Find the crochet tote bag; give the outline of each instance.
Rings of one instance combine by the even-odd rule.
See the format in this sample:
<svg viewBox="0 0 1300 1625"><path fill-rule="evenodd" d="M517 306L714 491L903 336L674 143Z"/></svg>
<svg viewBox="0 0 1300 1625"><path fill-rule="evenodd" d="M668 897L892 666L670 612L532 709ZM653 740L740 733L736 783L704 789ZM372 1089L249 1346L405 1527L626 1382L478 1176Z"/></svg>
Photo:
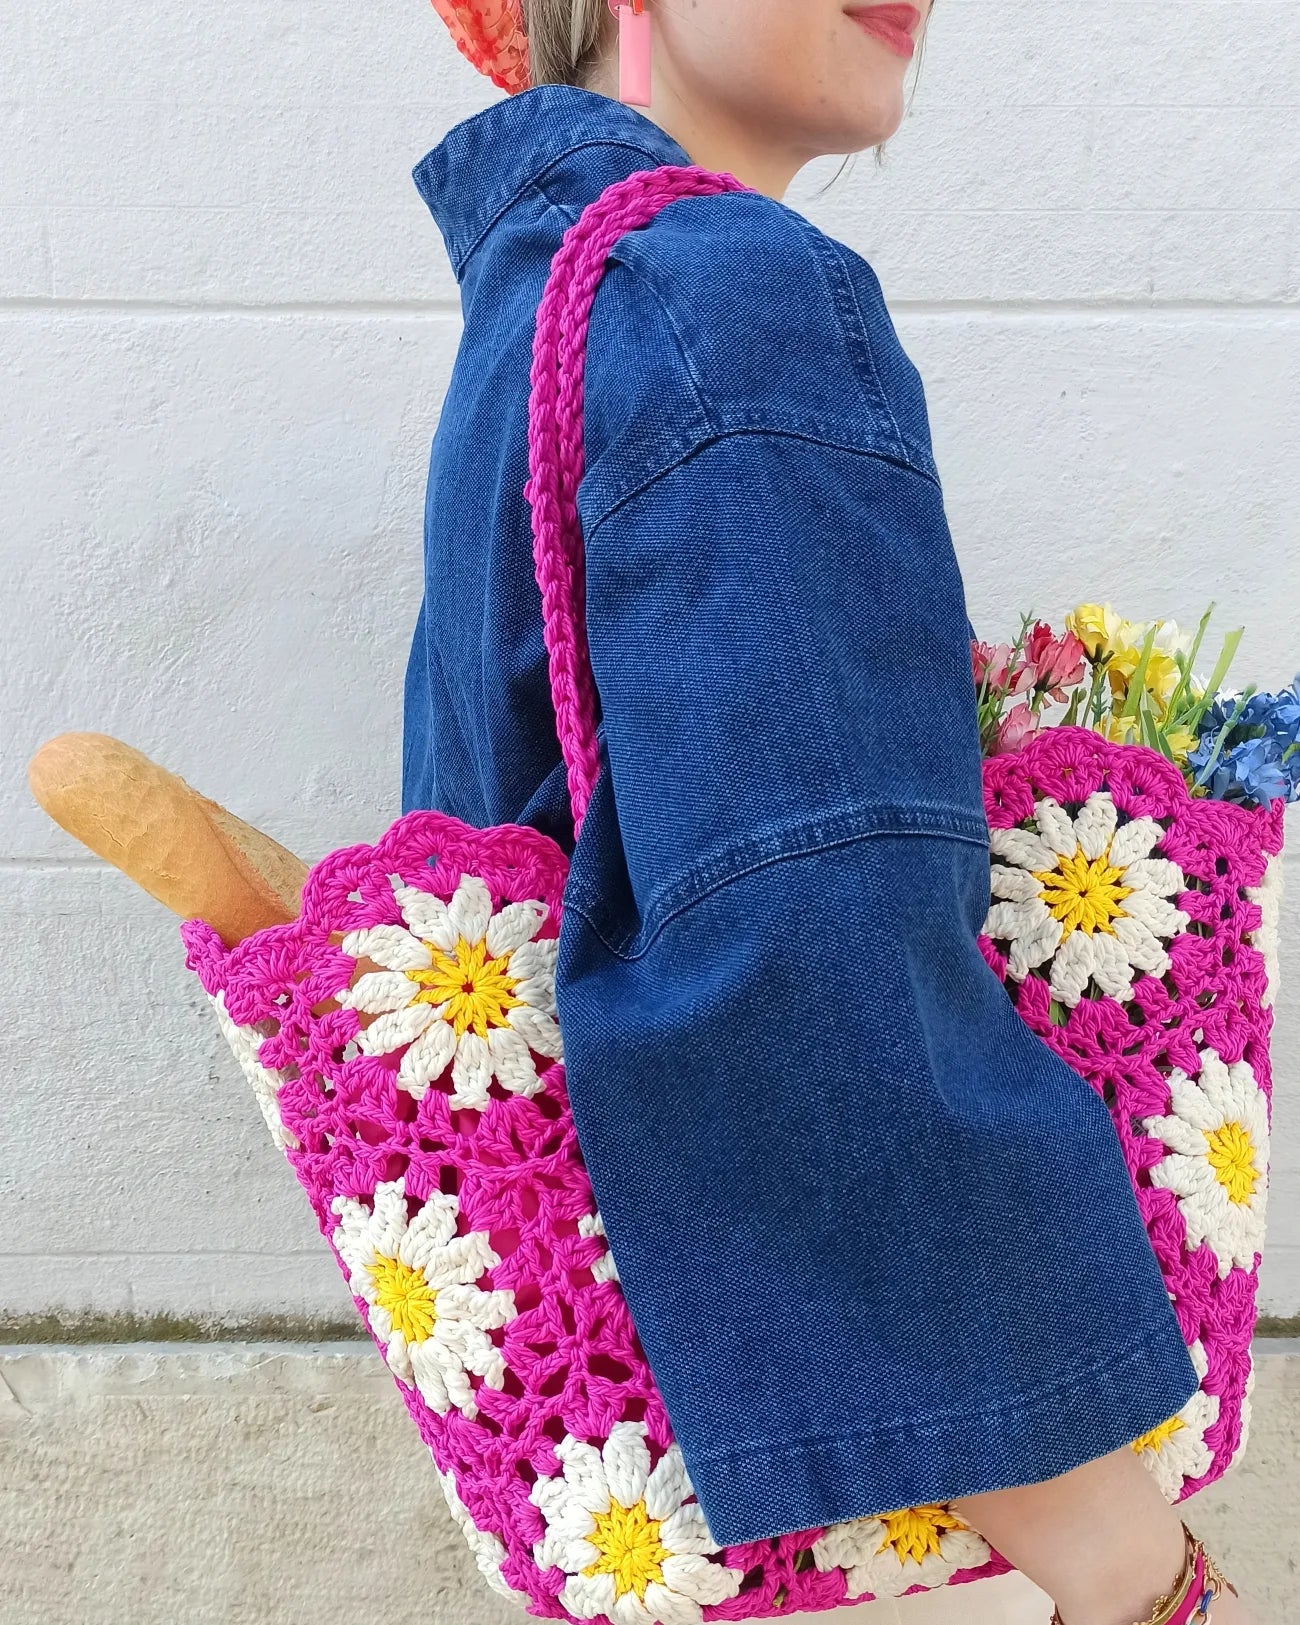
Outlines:
<svg viewBox="0 0 1300 1625"><path fill-rule="evenodd" d="M298 921L261 930L229 950L201 919L182 925L187 953L435 1463L449 1506L490 1586L545 1618L622 1621L742 1620L819 1609L999 1574L1010 1566L942 1505L915 1507L733 1549L713 1546L634 1330L577 1145L566 1094L553 982L567 860L555 842L527 826L477 829L435 811L411 811L374 843L332 852L309 871ZM985 765L994 900L980 942L1023 1019L1106 1098L1201 1384L1186 1408L1134 1445L1172 1502L1220 1476L1243 1445L1267 1171L1269 1063L1283 804L1268 813L1190 797L1179 771L1154 751L1062 726ZM582 469L582 379L587 317L611 245L677 197L740 188L733 177L666 165L612 184L564 235L537 315L530 409L530 502L555 708L577 828L597 777L593 690L583 634L582 545L574 499Z"/></svg>

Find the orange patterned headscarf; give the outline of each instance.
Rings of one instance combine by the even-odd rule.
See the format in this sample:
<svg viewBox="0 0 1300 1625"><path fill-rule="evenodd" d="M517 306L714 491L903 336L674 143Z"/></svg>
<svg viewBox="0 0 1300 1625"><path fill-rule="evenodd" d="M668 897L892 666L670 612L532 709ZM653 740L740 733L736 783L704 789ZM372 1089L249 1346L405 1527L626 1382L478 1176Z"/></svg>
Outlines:
<svg viewBox="0 0 1300 1625"><path fill-rule="evenodd" d="M478 71L486 75L500 88L512 94L527 88L530 83L527 43L520 0L433 0L434 7L447 25L458 48Z"/></svg>

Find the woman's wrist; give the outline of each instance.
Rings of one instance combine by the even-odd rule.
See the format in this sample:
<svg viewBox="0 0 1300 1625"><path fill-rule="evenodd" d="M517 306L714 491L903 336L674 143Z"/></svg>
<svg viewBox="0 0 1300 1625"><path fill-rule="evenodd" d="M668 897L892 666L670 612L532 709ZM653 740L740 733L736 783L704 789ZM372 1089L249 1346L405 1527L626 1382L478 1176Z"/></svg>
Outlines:
<svg viewBox="0 0 1300 1625"><path fill-rule="evenodd" d="M1183 1565L1171 1590L1159 1597L1146 1617L1133 1625L1213 1625L1213 1601L1226 1590L1236 1595L1236 1590L1222 1573L1201 1542L1183 1521L1184 1551ZM1058 1608L1053 1613L1050 1625L1067 1625Z"/></svg>

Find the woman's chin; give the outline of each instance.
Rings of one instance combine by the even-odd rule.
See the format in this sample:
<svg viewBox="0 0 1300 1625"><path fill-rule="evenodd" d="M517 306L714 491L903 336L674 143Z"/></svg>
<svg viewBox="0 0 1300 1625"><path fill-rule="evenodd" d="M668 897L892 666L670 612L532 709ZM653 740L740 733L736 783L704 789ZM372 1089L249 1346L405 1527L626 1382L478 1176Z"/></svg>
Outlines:
<svg viewBox="0 0 1300 1625"><path fill-rule="evenodd" d="M865 114L861 107L855 110L855 116L846 120L841 140L829 150L839 153L863 151L880 145L889 140L898 130L903 120L903 108L900 100L897 106L873 106Z"/></svg>

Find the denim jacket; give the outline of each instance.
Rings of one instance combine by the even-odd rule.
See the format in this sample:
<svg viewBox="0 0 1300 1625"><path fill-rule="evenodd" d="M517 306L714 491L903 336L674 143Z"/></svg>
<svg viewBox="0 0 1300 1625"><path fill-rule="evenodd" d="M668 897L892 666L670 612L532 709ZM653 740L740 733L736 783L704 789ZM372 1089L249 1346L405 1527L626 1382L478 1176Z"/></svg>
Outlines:
<svg viewBox="0 0 1300 1625"><path fill-rule="evenodd" d="M615 245L594 300L585 371L585 472L577 495L585 542L587 630L600 705L601 774L576 848L552 712L526 501L528 380L535 309L562 232L607 184L637 169L691 158L636 109L570 86L545 85L504 100L456 126L414 169L461 286L464 332L433 442L425 518L425 594L406 676L403 807L435 806L478 826L521 821L546 831L571 855L556 988L575 1123L627 1299L710 1527L719 1540L742 1541L1055 1473L1135 1437L1176 1410L1196 1385L1103 1102L1022 1023L976 945L991 891L968 619L931 444L925 397L868 262L779 201L751 193L682 198Z"/></svg>

